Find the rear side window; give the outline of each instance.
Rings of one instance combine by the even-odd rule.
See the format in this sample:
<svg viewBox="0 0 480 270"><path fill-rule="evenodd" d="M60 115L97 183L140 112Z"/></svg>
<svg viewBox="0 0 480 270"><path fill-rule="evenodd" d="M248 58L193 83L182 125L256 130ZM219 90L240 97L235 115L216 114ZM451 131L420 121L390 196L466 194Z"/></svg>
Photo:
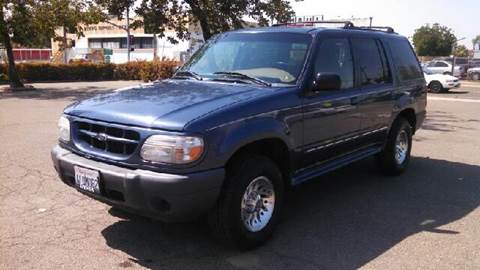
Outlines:
<svg viewBox="0 0 480 270"><path fill-rule="evenodd" d="M333 73L339 75L341 79L341 89L348 89L354 87L354 79L353 60L348 39L343 39L326 39L319 45L315 62L315 74L324 72Z"/></svg>
<svg viewBox="0 0 480 270"><path fill-rule="evenodd" d="M435 65L435 67L448 67L448 65L446 63L442 62L437 62Z"/></svg>
<svg viewBox="0 0 480 270"><path fill-rule="evenodd" d="M387 83L391 82L391 78L389 69L387 63L383 48L376 40L372 39L352 39L354 51L357 57L358 63L359 77L361 86L375 85Z"/></svg>
<svg viewBox="0 0 480 270"><path fill-rule="evenodd" d="M400 80L403 81L418 79L423 77L423 75L416 57L414 53L412 48L407 40L389 40L388 43L390 47L393 59L398 70Z"/></svg>

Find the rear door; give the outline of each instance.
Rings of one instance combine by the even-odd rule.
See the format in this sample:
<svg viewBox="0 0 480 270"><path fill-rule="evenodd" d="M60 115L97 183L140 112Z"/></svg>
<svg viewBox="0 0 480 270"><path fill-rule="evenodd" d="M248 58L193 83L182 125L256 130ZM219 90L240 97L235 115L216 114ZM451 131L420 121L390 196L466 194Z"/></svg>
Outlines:
<svg viewBox="0 0 480 270"><path fill-rule="evenodd" d="M340 90L336 90L315 92L309 90L305 93L303 110L304 114L304 153L303 166L309 166L346 153L352 150L355 147L349 139L355 136L359 131L361 127L356 104L352 104L352 100L361 94L361 89L355 86L353 58L350 43L348 38L330 37L323 37L317 47L314 63L312 78L313 82L313 74L324 73L333 73L339 75L342 82Z"/></svg>
<svg viewBox="0 0 480 270"><path fill-rule="evenodd" d="M384 47L380 40L372 38L353 38L352 43L357 65L358 82L362 92L356 101L361 119L361 126L362 134L358 141L359 145L371 144L382 140L387 132L393 108L393 94L394 88L391 69Z"/></svg>

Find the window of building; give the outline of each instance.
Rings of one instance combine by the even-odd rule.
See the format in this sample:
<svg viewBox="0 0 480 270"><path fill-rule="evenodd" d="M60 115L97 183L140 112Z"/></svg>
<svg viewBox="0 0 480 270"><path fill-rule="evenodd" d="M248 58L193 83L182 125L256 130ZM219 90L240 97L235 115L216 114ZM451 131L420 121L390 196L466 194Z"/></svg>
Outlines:
<svg viewBox="0 0 480 270"><path fill-rule="evenodd" d="M316 55L314 74L323 73L333 73L339 75L341 79L341 89L345 89L352 88L354 84L354 78L353 61L349 43L347 39L325 39L320 45L317 51L317 57Z"/></svg>
<svg viewBox="0 0 480 270"><path fill-rule="evenodd" d="M118 49L122 48L123 49L127 49L127 37L123 38L89 38L88 43L89 41L89 48L99 48ZM134 37L134 41L131 45L132 48L142 49L146 49L153 48L153 37Z"/></svg>
<svg viewBox="0 0 480 270"><path fill-rule="evenodd" d="M352 39L354 51L358 60L358 67L360 80L360 84L364 86L381 84L390 82L388 67L386 65L384 58L383 52L383 48L379 47L377 41L373 39L361 39Z"/></svg>

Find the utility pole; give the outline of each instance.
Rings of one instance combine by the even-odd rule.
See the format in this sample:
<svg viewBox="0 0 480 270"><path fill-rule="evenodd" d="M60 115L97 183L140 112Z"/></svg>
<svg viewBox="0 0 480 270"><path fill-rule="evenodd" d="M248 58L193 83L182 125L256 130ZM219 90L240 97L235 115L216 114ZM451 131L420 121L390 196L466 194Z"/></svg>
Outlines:
<svg viewBox="0 0 480 270"><path fill-rule="evenodd" d="M452 64L451 75L454 76L455 76L454 70L455 71L456 62L455 49L459 41L465 40L467 38L463 37L465 38L457 39L456 39L454 43L452 45Z"/></svg>
<svg viewBox="0 0 480 270"><path fill-rule="evenodd" d="M127 62L130 62L130 55L131 51L130 46L131 48L130 39L130 22L129 13L130 7L128 6L126 11L127 29L126 28L127 34Z"/></svg>
<svg viewBox="0 0 480 270"><path fill-rule="evenodd" d="M67 36L66 28L67 27L63 26L63 56L64 64L68 64L68 56L67 52L68 48L67 41L68 43Z"/></svg>

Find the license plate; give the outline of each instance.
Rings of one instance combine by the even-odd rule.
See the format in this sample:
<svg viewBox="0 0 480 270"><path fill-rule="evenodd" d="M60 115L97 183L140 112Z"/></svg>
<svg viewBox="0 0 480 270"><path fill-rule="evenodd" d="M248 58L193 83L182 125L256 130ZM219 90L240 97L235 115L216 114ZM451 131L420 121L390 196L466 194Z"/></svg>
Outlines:
<svg viewBox="0 0 480 270"><path fill-rule="evenodd" d="M99 172L97 171L76 166L74 167L75 173L75 180L76 186L83 190L93 193L100 194L99 182L100 176Z"/></svg>

